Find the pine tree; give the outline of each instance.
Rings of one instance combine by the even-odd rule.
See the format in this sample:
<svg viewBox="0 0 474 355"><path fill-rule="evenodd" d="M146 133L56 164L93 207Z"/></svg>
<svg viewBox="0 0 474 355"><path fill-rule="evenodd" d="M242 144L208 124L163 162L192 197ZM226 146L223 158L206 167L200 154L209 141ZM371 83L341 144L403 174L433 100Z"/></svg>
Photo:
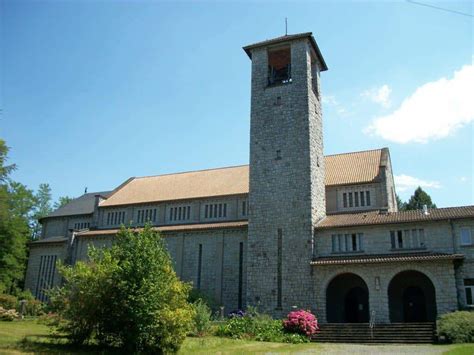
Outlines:
<svg viewBox="0 0 474 355"><path fill-rule="evenodd" d="M410 198L408 202L406 204L406 210L417 210L422 209L425 204L429 208L437 208L435 203L434 205L431 198L429 194L428 194L420 187L418 187Z"/></svg>

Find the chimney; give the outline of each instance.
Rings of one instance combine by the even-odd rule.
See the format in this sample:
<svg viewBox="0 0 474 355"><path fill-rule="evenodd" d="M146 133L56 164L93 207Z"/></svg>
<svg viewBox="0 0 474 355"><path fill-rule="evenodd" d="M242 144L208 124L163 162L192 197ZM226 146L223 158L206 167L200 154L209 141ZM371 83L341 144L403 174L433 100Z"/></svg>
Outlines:
<svg viewBox="0 0 474 355"><path fill-rule="evenodd" d="M423 206L423 214L425 215L429 215L428 208L426 204L424 205Z"/></svg>

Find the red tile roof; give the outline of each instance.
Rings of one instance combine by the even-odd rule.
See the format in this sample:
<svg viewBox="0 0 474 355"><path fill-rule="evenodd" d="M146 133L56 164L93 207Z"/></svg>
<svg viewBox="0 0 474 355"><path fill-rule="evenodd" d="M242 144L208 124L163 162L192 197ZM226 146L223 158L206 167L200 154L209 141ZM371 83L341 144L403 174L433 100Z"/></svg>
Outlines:
<svg viewBox="0 0 474 355"><path fill-rule="evenodd" d="M320 229L352 226L375 225L403 223L444 220L468 218L474 218L474 206L463 206L459 207L428 209L428 214L424 214L422 210L417 210L394 212L381 212L377 211L343 214L328 215L319 222L315 229Z"/></svg>
<svg viewBox="0 0 474 355"><path fill-rule="evenodd" d="M465 257L461 254L432 253L430 252L422 252L418 253L406 253L367 255L347 256L342 256L324 257L313 259L310 264L313 265L334 265L357 264L387 263L397 262L418 261L445 260L463 259Z"/></svg>

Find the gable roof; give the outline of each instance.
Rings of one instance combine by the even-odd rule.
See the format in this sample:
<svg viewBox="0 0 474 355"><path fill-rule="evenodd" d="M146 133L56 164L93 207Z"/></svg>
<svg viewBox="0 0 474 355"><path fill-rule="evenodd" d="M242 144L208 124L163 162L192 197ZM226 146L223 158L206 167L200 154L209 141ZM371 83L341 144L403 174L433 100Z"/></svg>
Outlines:
<svg viewBox="0 0 474 355"><path fill-rule="evenodd" d="M101 207L180 200L188 199L248 194L249 190L249 165L238 166L154 176L132 178L120 187L106 200L101 203ZM387 154L386 148L381 149L325 156L326 170L326 186L342 185L373 182L378 180L383 153Z"/></svg>
<svg viewBox="0 0 474 355"><path fill-rule="evenodd" d="M474 218L474 206L461 206L456 207L429 209L428 214L424 214L422 210L415 210L395 212L381 212L377 211L367 212L329 215L321 220L316 227L316 229L322 229L342 227L348 227L368 225L375 225L431 221L435 221L453 219Z"/></svg>
<svg viewBox="0 0 474 355"><path fill-rule="evenodd" d="M106 191L102 192L97 192L87 193L79 197L74 199L65 205L59 208L52 212L44 218L57 217L88 214L92 214L94 210L95 196L99 195L107 197L113 192L111 191Z"/></svg>

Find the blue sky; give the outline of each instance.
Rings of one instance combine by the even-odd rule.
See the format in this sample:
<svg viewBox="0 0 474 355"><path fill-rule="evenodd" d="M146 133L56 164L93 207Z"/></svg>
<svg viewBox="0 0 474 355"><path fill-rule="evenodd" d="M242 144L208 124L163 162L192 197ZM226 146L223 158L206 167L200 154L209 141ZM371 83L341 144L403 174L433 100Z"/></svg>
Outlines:
<svg viewBox="0 0 474 355"><path fill-rule="evenodd" d="M420 183L440 206L474 204L474 157L473 18L400 1L388 2L323 1L319 2L259 2L57 1L3 1L1 5L1 98L0 135L11 148L10 159L20 167L13 177L34 189L42 182L50 183L55 198L62 195L79 196L88 186L89 192L112 189L131 176L151 175L249 163L250 61L241 48L245 45L284 34L284 18L288 17L288 33L312 31L330 69L322 74L325 155L389 146L399 194L405 200ZM472 2L422 2L472 14Z"/></svg>

